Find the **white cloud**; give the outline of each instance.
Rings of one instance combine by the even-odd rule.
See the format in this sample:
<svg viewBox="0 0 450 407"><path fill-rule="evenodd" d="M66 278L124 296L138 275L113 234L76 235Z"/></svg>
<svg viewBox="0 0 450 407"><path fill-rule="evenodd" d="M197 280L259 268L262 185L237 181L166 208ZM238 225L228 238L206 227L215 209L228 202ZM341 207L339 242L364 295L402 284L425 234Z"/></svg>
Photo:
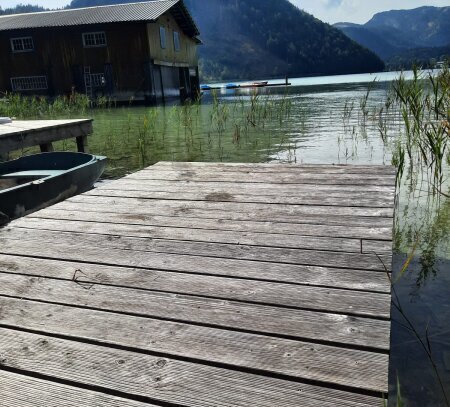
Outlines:
<svg viewBox="0 0 450 407"><path fill-rule="evenodd" d="M450 6L450 0L379 0L375 1L369 0L290 0L293 4L320 19L326 22L333 23L344 21L363 23L367 22L374 14L378 12L396 9L410 9L423 6Z"/></svg>

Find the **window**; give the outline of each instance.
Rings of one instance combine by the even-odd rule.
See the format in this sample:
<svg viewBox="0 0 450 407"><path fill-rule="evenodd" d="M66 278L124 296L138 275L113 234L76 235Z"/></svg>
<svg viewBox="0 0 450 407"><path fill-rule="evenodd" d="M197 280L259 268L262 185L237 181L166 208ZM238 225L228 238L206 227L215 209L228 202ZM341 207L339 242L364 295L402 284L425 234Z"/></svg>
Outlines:
<svg viewBox="0 0 450 407"><path fill-rule="evenodd" d="M10 43L11 41L11 48L13 52L27 52L32 51L34 50L34 46L32 37L21 37L19 38L11 38Z"/></svg>
<svg viewBox="0 0 450 407"><path fill-rule="evenodd" d="M160 40L161 48L164 49L165 49L167 44L166 43L166 30L164 26L160 26Z"/></svg>
<svg viewBox="0 0 450 407"><path fill-rule="evenodd" d="M90 73L90 78L91 86L96 87L104 87L106 83L105 77L103 73L92 73L91 75Z"/></svg>
<svg viewBox="0 0 450 407"><path fill-rule="evenodd" d="M12 77L11 82L12 90L15 91L43 90L48 89L47 80L46 76L30 76L28 77Z"/></svg>
<svg viewBox="0 0 450 407"><path fill-rule="evenodd" d="M83 40L83 44L85 48L92 47L102 47L107 45L106 42L106 37L105 32L92 32L88 33L83 33L82 36Z"/></svg>
<svg viewBox="0 0 450 407"><path fill-rule="evenodd" d="M178 52L179 50L180 52L180 40L179 33L175 31L173 32L173 36L174 50Z"/></svg>

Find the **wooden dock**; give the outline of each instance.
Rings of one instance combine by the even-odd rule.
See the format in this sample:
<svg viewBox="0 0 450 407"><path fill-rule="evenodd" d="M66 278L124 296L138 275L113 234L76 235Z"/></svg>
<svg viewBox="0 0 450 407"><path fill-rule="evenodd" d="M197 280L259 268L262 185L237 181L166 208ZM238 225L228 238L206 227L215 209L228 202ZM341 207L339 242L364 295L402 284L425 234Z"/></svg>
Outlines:
<svg viewBox="0 0 450 407"><path fill-rule="evenodd" d="M71 138L75 138L79 152L87 152L87 138L92 132L92 119L72 119L68 120L14 120L10 123L0 124L0 157L11 151L19 150L39 145L42 152L53 151L53 142Z"/></svg>
<svg viewBox="0 0 450 407"><path fill-rule="evenodd" d="M229 407L289 407L382 406L382 394L388 391L388 373L390 318L390 286L386 271L390 269L395 185L395 173L393 167L247 164L161 163L15 221L0 230L0 403L2 407L92 406Z"/></svg>

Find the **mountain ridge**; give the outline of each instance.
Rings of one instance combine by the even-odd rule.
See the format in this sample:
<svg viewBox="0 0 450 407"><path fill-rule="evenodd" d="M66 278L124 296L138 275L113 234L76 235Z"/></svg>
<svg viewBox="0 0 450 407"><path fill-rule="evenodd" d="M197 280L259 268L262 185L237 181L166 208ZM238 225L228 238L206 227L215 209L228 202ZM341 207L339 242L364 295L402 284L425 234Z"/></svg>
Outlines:
<svg viewBox="0 0 450 407"><path fill-rule="evenodd" d="M200 50L204 75L212 79L219 76L223 79L255 79L261 77L271 77L324 74L337 74L380 71L384 68L382 61L371 52L346 38L337 30L296 7L286 0L210 0L207 4L199 0L185 0L199 25L204 46ZM224 71L218 72L219 67L223 67Z"/></svg>
<svg viewBox="0 0 450 407"><path fill-rule="evenodd" d="M385 11L375 14L367 23L358 25L344 22L334 24L334 27L339 29L350 38L371 50L381 57L390 66L395 61L396 67L400 62L409 68L413 62L426 63L425 56L439 59L450 44L450 6L444 7L423 6L414 9L406 10L395 10Z"/></svg>

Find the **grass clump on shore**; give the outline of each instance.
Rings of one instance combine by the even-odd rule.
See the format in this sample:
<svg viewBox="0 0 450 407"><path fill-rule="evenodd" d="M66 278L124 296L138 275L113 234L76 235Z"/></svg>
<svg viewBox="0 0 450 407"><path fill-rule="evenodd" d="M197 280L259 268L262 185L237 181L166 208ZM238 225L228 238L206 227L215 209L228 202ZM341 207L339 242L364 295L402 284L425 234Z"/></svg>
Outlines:
<svg viewBox="0 0 450 407"><path fill-rule="evenodd" d="M51 101L42 96L24 96L14 93L6 93L0 99L0 116L12 117L20 119L49 119L64 116L70 116L75 114L80 115L85 115L91 105L89 98L83 94L74 93L69 96L58 96Z"/></svg>

